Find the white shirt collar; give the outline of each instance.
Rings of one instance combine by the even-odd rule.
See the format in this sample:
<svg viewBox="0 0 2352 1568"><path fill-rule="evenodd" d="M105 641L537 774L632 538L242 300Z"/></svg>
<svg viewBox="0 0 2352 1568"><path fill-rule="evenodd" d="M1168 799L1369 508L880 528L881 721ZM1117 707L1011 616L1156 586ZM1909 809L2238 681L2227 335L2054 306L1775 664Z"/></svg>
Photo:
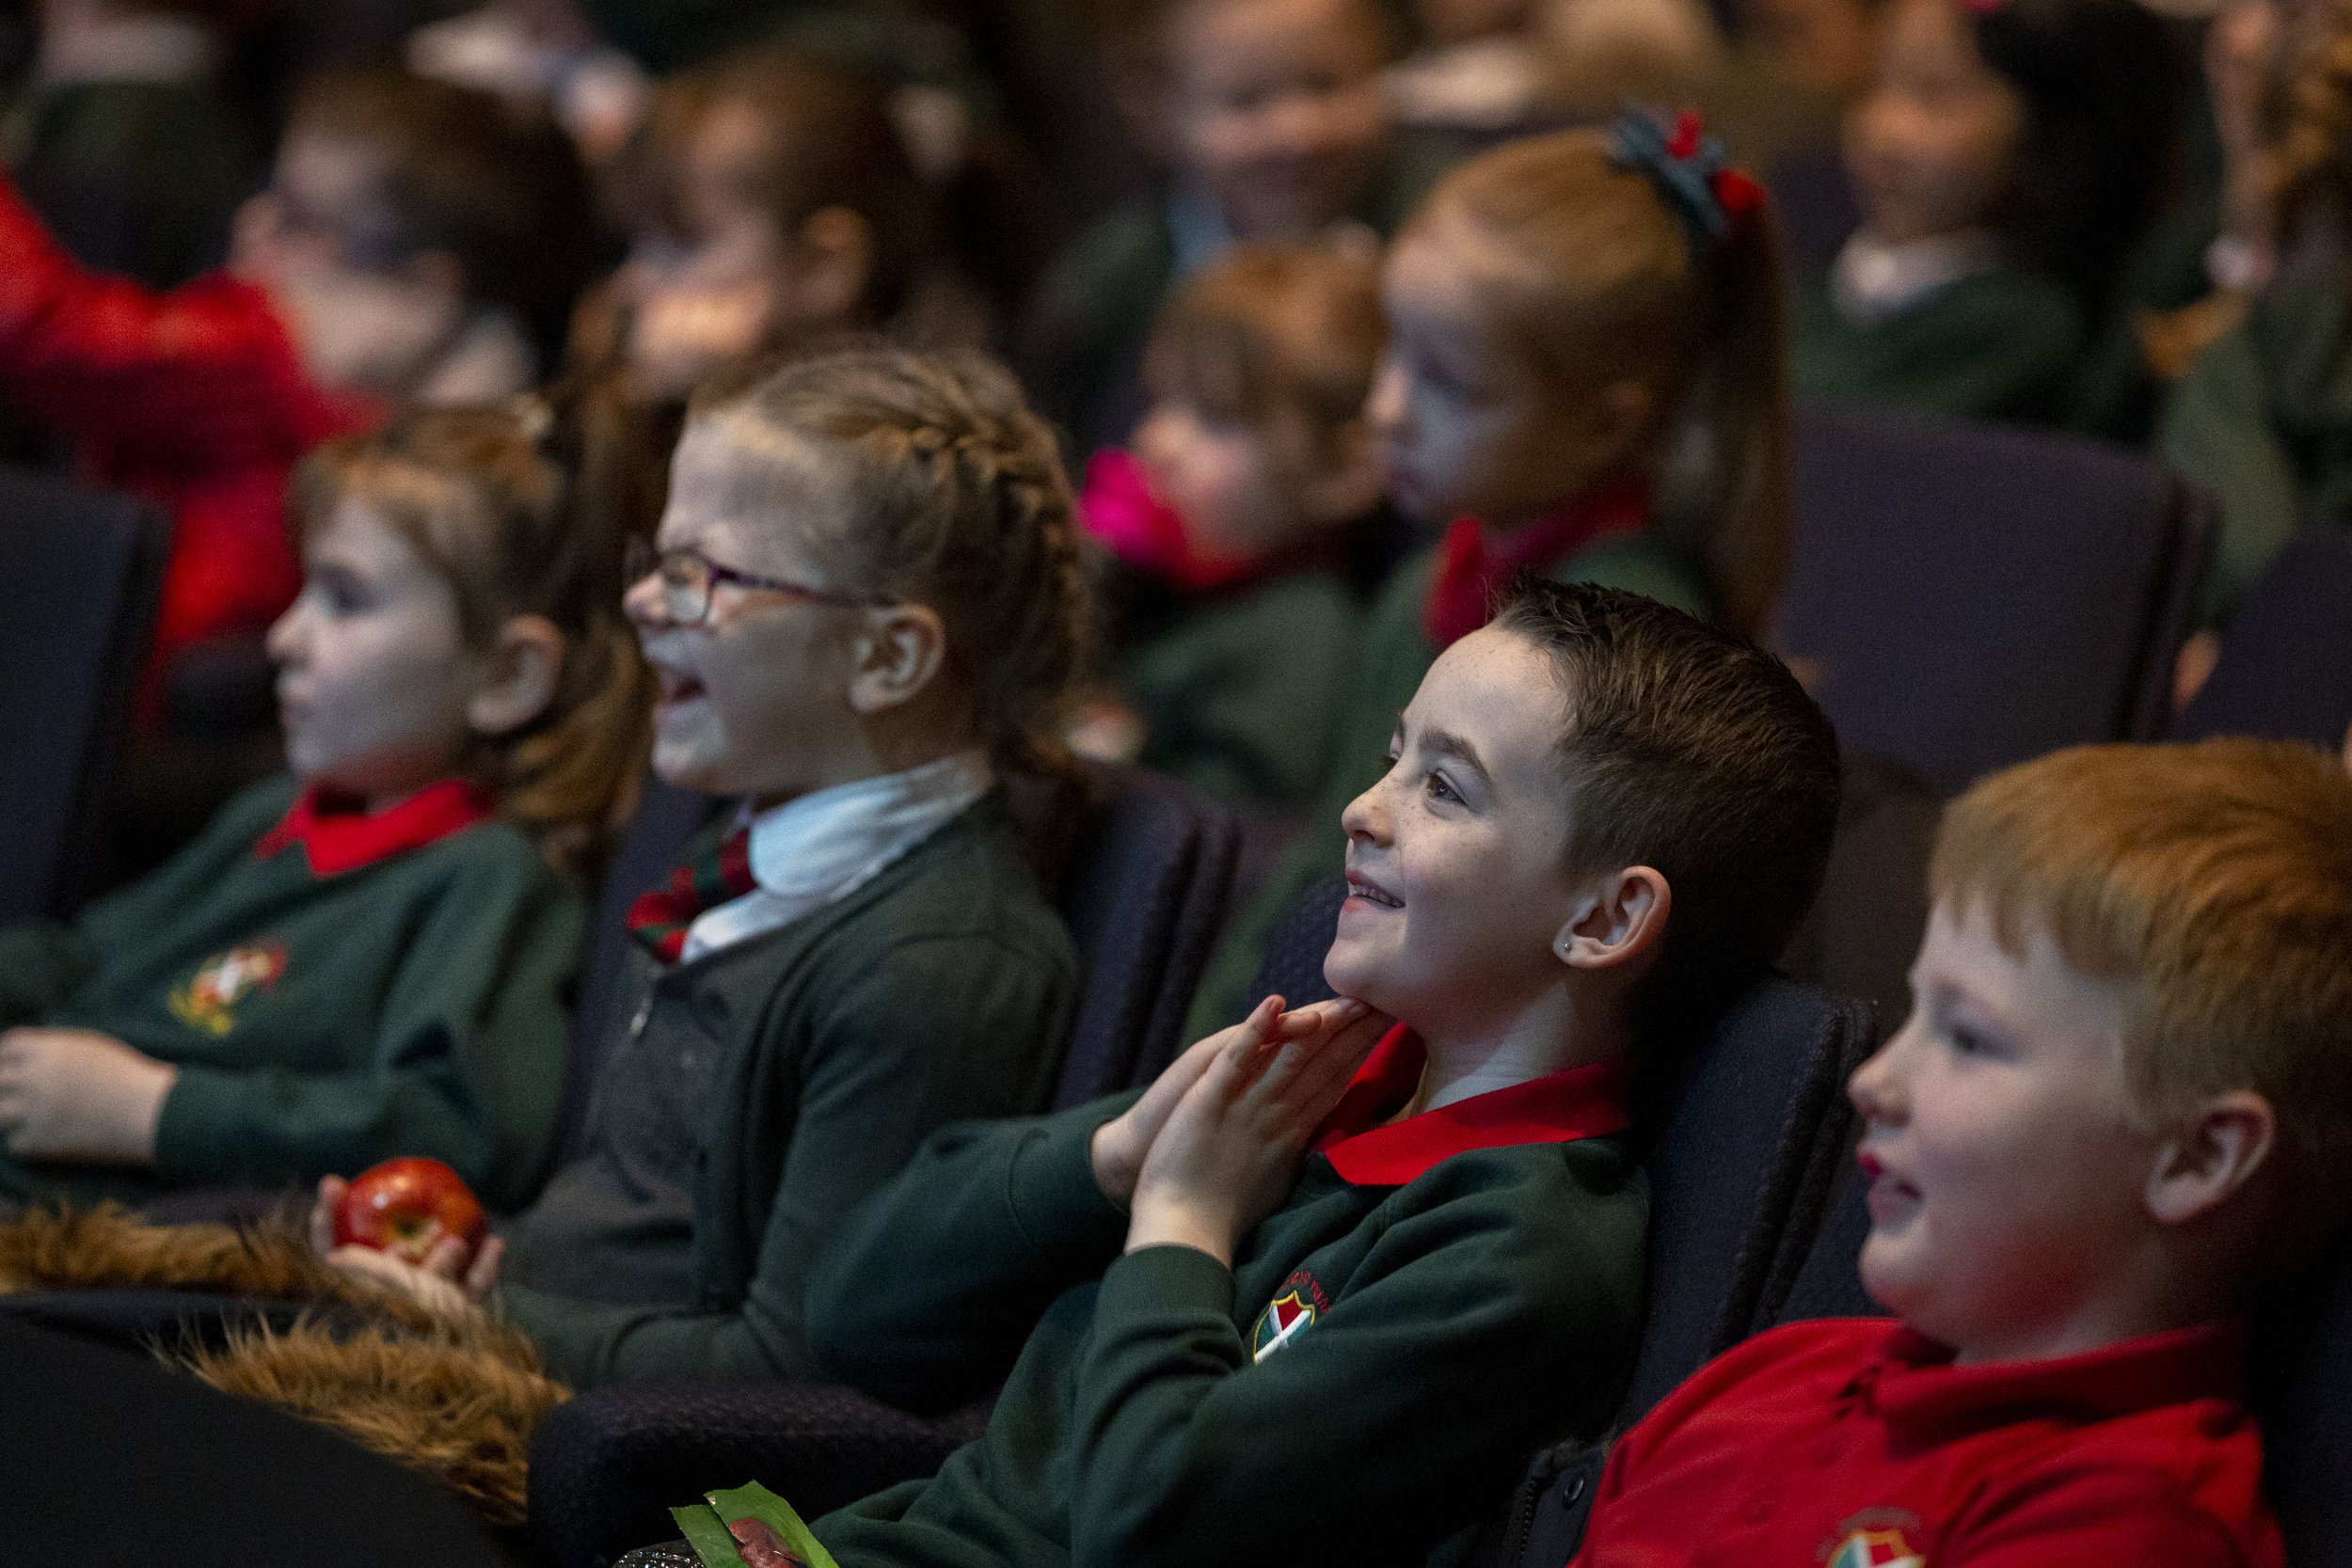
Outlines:
<svg viewBox="0 0 2352 1568"><path fill-rule="evenodd" d="M1836 309L1849 322L1864 325L1887 319L1936 289L1992 270L1999 263L1999 247L1990 232L1975 230L1889 245L1862 230L1851 237L1841 250L1832 269L1831 291Z"/></svg>
<svg viewBox="0 0 2352 1568"><path fill-rule="evenodd" d="M703 912L689 928L680 958L684 962L775 928L850 894L966 809L993 785L995 776L984 752L964 752L912 769L817 791L760 813L750 821L749 855L756 890Z"/></svg>

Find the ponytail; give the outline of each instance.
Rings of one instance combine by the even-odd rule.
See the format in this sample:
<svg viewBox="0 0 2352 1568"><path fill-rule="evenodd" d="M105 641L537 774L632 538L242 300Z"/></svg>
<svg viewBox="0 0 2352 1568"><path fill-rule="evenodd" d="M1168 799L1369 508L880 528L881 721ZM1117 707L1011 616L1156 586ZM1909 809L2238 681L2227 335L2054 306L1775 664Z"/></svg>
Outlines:
<svg viewBox="0 0 2352 1568"><path fill-rule="evenodd" d="M1761 206L1740 216L1715 243L1713 260L1714 309L1699 372L1696 409L1712 450L1705 516L1695 553L1719 623L1741 636L1760 640L1783 581L1794 530L1790 480L1791 439L1787 309L1780 240L1772 214Z"/></svg>
<svg viewBox="0 0 2352 1568"><path fill-rule="evenodd" d="M1779 238L1765 192L1742 172L1727 166L1720 140L1703 134L1697 115L1687 112L1670 122L1643 110L1622 116L1610 133L1611 154L1619 165L1646 175L1658 198L1680 219L1689 245L1692 276L1705 293L1697 312L1704 325L1691 363L1685 412L1705 436L1711 466L1700 530L1692 546L1718 622L1740 635L1760 640L1783 578L1792 536L1787 297Z"/></svg>

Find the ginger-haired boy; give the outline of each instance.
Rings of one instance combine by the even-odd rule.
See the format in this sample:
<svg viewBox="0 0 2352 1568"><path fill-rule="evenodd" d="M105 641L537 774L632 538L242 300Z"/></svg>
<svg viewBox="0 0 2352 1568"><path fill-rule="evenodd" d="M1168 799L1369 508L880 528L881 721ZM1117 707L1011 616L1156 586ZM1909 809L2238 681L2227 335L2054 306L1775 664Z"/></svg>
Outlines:
<svg viewBox="0 0 2352 1568"><path fill-rule="evenodd" d="M1728 1561L2025 1567L2028 1564L2277 1565L2282 1545L2260 1490L2262 1440L2241 1396L2240 1312L2250 1286L2295 1264L2342 1218L2352 1180L2352 776L2316 749L2229 738L2187 746L2102 746L2065 751L1986 779L1949 809L1931 865L1933 914L1913 974L1916 1006L1903 1028L1852 1077L1872 1225L1860 1259L1863 1284L1899 1319L1802 1322L1756 1338L1706 1368L1619 1442L1604 1473L1578 1568Z"/></svg>

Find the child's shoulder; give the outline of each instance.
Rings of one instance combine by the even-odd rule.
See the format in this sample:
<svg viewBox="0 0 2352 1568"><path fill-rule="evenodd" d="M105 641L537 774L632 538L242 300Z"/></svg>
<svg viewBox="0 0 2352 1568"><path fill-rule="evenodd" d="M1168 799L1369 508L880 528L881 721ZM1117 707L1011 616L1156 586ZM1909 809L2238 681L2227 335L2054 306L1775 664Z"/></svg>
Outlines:
<svg viewBox="0 0 2352 1568"><path fill-rule="evenodd" d="M2352 276L2332 269L2324 275L2293 278L2276 285L2254 299L2237 333L2258 362L2267 400L2288 425L2337 426L2352 416Z"/></svg>
<svg viewBox="0 0 2352 1568"><path fill-rule="evenodd" d="M1075 952L1066 928L1046 897L1001 786L992 790L842 901L820 939L833 947L876 952L903 944L957 941L1003 949L1044 950L1058 958Z"/></svg>

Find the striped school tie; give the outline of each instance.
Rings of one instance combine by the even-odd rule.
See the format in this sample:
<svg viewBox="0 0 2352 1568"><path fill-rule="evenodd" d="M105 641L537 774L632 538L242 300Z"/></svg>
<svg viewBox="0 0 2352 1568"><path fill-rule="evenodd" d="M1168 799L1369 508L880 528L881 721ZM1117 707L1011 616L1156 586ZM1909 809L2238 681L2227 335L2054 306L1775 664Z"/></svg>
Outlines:
<svg viewBox="0 0 2352 1568"><path fill-rule="evenodd" d="M632 935L664 963L678 962L691 926L701 914L755 890L757 884L752 871L749 855L749 828L744 826L730 834L710 852L675 870L666 884L640 895L631 905L627 921Z"/></svg>

